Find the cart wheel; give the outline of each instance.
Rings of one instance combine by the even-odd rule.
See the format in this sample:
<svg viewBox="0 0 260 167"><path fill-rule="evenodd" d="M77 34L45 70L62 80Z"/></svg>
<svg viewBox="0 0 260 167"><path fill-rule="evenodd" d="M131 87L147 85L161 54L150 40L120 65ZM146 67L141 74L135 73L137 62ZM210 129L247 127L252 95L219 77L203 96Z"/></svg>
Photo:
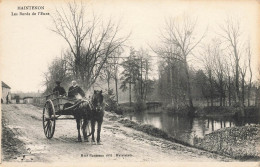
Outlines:
<svg viewBox="0 0 260 167"><path fill-rule="evenodd" d="M53 103L51 100L48 100L45 104L43 111L43 118L42 116L43 123L43 127L45 136L49 139L51 139L53 137L55 129L55 124L56 120L55 115L55 111Z"/></svg>

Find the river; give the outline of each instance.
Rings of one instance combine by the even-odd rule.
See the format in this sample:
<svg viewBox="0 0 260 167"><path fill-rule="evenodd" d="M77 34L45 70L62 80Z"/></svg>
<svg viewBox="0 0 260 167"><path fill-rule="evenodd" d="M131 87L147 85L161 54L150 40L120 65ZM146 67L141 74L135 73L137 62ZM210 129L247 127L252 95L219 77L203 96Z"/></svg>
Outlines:
<svg viewBox="0 0 260 167"><path fill-rule="evenodd" d="M149 124L162 130L166 132L170 135L179 140L181 140L191 144L193 143L193 139L195 136L198 137L203 138L203 136L221 128L238 126L242 126L252 124L256 124L260 121L256 118L244 119L236 120L232 118L197 118L193 118L186 116L180 116L175 114L165 113L161 113L153 114L145 112L125 113L124 117L137 122L145 124Z"/></svg>

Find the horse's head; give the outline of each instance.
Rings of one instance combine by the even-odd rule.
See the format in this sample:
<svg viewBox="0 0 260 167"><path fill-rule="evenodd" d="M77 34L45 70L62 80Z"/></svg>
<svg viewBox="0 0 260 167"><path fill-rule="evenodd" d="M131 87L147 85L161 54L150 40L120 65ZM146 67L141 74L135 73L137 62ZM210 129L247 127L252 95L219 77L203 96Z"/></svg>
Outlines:
<svg viewBox="0 0 260 167"><path fill-rule="evenodd" d="M92 102L93 106L96 111L101 111L103 107L103 100L102 89L101 91L95 90L94 89L94 94L92 98Z"/></svg>

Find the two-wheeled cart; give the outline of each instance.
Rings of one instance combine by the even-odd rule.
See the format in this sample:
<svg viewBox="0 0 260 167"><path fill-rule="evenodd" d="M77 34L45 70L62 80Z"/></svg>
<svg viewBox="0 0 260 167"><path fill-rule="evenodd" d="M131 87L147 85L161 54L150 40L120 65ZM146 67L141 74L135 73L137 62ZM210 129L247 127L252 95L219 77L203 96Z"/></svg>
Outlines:
<svg viewBox="0 0 260 167"><path fill-rule="evenodd" d="M45 136L49 139L50 139L53 137L55 130L55 128L56 120L65 119L76 119L74 118L60 118L60 116L64 116L69 115L73 116L73 112L75 112L74 109L81 103L76 103L75 105L76 100L70 99L66 97L56 96L58 95L52 94L47 96L46 97L46 101L43 110L42 120L44 132ZM67 103L75 104L67 108L64 108L64 106ZM88 129L89 132L89 127L87 127Z"/></svg>

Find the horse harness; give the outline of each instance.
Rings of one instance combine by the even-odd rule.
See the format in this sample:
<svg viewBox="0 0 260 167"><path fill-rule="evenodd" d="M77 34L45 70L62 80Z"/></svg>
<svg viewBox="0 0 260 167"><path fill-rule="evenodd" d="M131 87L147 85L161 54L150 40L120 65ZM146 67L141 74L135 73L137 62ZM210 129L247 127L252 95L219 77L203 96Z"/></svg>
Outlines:
<svg viewBox="0 0 260 167"><path fill-rule="evenodd" d="M103 111L103 99L102 102L95 102L94 104L94 97L93 95L91 102L90 101L90 106L91 110L96 111L94 112L99 112Z"/></svg>
<svg viewBox="0 0 260 167"><path fill-rule="evenodd" d="M83 99L76 101L73 106L71 106L65 109L70 109L68 108L75 110L82 107L82 105L85 105L89 104L90 109L93 111L97 112L101 112L103 109L103 104L105 103L101 102L97 102L95 101L94 103L94 98L93 96L91 100ZM88 103L83 103L86 102Z"/></svg>

